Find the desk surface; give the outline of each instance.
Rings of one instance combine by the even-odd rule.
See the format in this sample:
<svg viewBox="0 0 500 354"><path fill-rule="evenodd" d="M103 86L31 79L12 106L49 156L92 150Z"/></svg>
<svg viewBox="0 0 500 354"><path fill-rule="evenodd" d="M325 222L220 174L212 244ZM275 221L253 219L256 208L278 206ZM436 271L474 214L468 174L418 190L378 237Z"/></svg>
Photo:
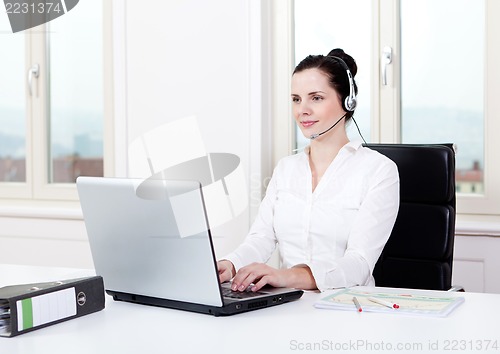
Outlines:
<svg viewBox="0 0 500 354"><path fill-rule="evenodd" d="M500 317L500 294L465 293L455 294L466 298L465 302L446 318L437 318L377 313L358 313L354 311L324 310L314 308L312 304L326 293L306 292L302 298L296 302L228 317L218 317L181 311L114 301L107 295L105 310L28 333L12 338L0 338L0 353L18 354L59 353L254 353L302 353L325 352L362 353L383 352L403 353L440 353L444 352L467 353L500 353L500 332L498 325ZM93 274L91 270L0 265L0 286L77 277Z"/></svg>

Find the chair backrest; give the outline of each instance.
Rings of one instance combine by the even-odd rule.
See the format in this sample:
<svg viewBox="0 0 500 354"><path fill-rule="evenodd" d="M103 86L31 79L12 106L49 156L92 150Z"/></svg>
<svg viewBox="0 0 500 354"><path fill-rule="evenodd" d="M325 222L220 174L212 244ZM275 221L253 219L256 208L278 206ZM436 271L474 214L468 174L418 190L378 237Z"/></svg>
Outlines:
<svg viewBox="0 0 500 354"><path fill-rule="evenodd" d="M451 289L456 210L455 183L455 153L451 144L367 144L366 146L385 155L395 162L398 168L400 179L400 206L396 222L389 239L376 265L373 273L377 286L441 290Z"/></svg>

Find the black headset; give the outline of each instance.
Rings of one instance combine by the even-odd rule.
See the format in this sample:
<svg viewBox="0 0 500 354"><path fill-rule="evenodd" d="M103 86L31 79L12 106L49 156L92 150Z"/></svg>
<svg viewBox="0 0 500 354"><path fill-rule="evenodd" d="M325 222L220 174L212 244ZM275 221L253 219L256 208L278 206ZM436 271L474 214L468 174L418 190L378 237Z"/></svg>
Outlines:
<svg viewBox="0 0 500 354"><path fill-rule="evenodd" d="M354 80L351 72L344 60L339 57L335 56L327 56L325 57L333 59L335 60L341 64L341 65L345 70L347 74L349 82L350 89L349 90L349 94L342 103L344 110L348 112L351 112L355 110L357 102L354 83Z"/></svg>

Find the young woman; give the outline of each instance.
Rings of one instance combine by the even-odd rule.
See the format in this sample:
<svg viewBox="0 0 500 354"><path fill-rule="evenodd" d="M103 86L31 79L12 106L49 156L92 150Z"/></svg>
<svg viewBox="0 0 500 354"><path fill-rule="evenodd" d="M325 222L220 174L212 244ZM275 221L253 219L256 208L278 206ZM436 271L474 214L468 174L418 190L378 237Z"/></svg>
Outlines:
<svg viewBox="0 0 500 354"><path fill-rule="evenodd" d="M220 282L232 280L232 290L244 291L249 285L254 292L267 284L277 287L287 287L321 290L358 285L374 285L372 271L390 234L397 215L399 204L399 178L396 165L388 158L349 139L346 133L346 125L352 118L355 109L357 88L354 80L357 70L355 60L341 49L334 49L327 55L310 55L297 65L293 73L291 92L293 114L297 124L304 136L312 140L303 152L281 159L275 169L256 218L244 242L232 253L218 262ZM277 244L279 248L281 268L277 269L266 264Z"/></svg>

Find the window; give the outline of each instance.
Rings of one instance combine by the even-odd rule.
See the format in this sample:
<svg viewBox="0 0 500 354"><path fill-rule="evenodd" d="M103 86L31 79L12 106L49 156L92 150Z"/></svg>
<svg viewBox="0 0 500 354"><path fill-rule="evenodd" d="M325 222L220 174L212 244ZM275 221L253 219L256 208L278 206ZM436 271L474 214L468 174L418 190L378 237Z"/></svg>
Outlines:
<svg viewBox="0 0 500 354"><path fill-rule="evenodd" d="M496 63L500 60L500 49L497 44L500 33L500 26L496 20L500 14L500 2L489 0L427 0L423 1L401 0L376 0L369 6L363 1L344 2L339 0L294 0L292 10L294 22L290 27L293 32L294 44L292 53L298 61L308 54L325 54L334 47L342 47L357 60L360 69L356 79L360 87L359 104L355 116L367 141L378 142L428 143L456 143L457 210L461 214L500 215L500 186L494 182L500 180L500 156L496 153L500 147L493 133L500 130L500 125L494 115L500 111L500 100L496 97L500 91L500 69ZM390 50L391 62L384 66L384 50ZM298 133L297 147L307 143ZM350 137L355 139L357 134L351 125Z"/></svg>
<svg viewBox="0 0 500 354"><path fill-rule="evenodd" d="M0 75L1 79L0 88L0 182L26 182L26 123L25 118L27 113L25 101L25 91L24 72L25 63L23 59L25 55L24 37L20 35L15 35L10 33L10 26L7 16L2 12L0 19L0 42L5 54L0 56Z"/></svg>
<svg viewBox="0 0 500 354"><path fill-rule="evenodd" d="M75 179L80 175L102 176L104 172L104 151L103 147L105 106L104 98L103 5L100 0L88 0L80 3L65 15L43 25L13 34L6 13L0 13L0 44L7 55L0 56L0 74L2 78L0 89L0 184L0 198L47 199L76 199Z"/></svg>
<svg viewBox="0 0 500 354"><path fill-rule="evenodd" d="M380 103L380 137L381 141L424 142L452 142L457 145L456 166L457 192L457 212L463 215L500 215L500 189L497 182L500 177L499 156L496 152L500 147L494 134L500 128L495 116L500 108L497 97L500 91L499 70L495 63L499 60L498 38L500 34L500 27L496 19L500 13L500 6L497 1L485 0L444 0L411 2L407 0L381 0L376 16L380 35L377 40L379 56L385 46L393 49L393 61L388 68L388 86L380 85L375 93Z"/></svg>
<svg viewBox="0 0 500 354"><path fill-rule="evenodd" d="M453 142L457 145L456 166L456 186L461 193L478 194L483 193L484 139L484 70L478 70L484 66L484 26L485 12L484 1L470 0L411 1L404 0L400 1L401 54L401 141L411 143Z"/></svg>

